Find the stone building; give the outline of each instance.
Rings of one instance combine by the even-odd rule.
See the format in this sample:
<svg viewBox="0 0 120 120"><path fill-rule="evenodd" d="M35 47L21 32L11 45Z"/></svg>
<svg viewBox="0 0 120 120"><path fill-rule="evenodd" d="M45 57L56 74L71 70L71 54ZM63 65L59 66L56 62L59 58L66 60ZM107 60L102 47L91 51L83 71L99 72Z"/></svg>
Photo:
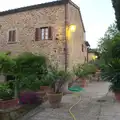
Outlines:
<svg viewBox="0 0 120 120"><path fill-rule="evenodd" d="M6 11L0 12L0 51L2 52L6 52L10 51L13 55L17 55L23 52L29 52L43 54L47 56L52 62L53 63L59 65L60 68L68 69L72 69L73 65L77 64L78 63L83 63L87 61L87 47L85 43L85 30L81 14L79 7L70 0L58 0L60 1L55 1L47 3L39 4L36 5L19 8Z"/></svg>

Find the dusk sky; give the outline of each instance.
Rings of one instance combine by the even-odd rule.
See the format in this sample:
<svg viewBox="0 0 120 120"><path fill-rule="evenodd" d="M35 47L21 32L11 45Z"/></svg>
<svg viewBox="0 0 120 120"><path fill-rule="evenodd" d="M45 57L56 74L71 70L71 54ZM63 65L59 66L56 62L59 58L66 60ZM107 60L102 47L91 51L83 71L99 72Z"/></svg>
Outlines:
<svg viewBox="0 0 120 120"><path fill-rule="evenodd" d="M100 37L102 37L110 24L114 23L115 19L114 13L114 9L113 11L111 0L71 0L74 2L80 7L86 31L86 38L89 42L91 46L91 48L93 48L97 47L97 44ZM45 1L39 0L7 0L2 0L0 4L0 11L2 11L19 7L21 7L36 4L40 4L40 3L52 1L53 0L43 0Z"/></svg>

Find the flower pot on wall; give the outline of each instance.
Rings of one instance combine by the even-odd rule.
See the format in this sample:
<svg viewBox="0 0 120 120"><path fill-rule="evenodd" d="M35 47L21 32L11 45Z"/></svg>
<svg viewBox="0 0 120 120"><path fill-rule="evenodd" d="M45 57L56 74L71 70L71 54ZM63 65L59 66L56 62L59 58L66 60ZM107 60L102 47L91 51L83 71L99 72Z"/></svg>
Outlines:
<svg viewBox="0 0 120 120"><path fill-rule="evenodd" d="M17 99L14 99L10 100L5 100L7 101L0 100L0 109L7 109L16 107L19 103L19 100Z"/></svg>
<svg viewBox="0 0 120 120"><path fill-rule="evenodd" d="M60 106L61 101L62 99L63 93L55 94L57 93L47 93L48 100L52 108L59 108Z"/></svg>

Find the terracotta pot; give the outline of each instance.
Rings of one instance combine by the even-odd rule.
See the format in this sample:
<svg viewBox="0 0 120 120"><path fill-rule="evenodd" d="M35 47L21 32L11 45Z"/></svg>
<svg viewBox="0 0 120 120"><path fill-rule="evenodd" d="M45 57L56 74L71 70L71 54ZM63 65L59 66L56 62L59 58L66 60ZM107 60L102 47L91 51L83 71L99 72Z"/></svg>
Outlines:
<svg viewBox="0 0 120 120"><path fill-rule="evenodd" d="M83 87L83 88L87 86L87 80L84 78L82 78L81 81L81 87Z"/></svg>
<svg viewBox="0 0 120 120"><path fill-rule="evenodd" d="M10 100L5 100L7 101L0 100L0 109L7 109L15 107L19 104L19 100L17 99L14 99Z"/></svg>
<svg viewBox="0 0 120 120"><path fill-rule="evenodd" d="M48 100L52 108L59 108L60 106L60 104L62 99L63 93L58 94L52 93L47 93Z"/></svg>
<svg viewBox="0 0 120 120"><path fill-rule="evenodd" d="M48 86L40 86L40 90L43 91L48 92L52 92L52 88L51 88Z"/></svg>
<svg viewBox="0 0 120 120"><path fill-rule="evenodd" d="M118 93L114 93L115 95L116 100L119 101L120 101L120 92L116 92Z"/></svg>

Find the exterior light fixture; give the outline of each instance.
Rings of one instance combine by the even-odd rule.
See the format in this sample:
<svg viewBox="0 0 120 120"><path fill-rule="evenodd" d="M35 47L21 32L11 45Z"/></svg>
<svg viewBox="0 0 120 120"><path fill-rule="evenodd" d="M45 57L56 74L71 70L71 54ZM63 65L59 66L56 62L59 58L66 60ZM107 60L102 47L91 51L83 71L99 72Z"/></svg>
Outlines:
<svg viewBox="0 0 120 120"><path fill-rule="evenodd" d="M94 55L92 56L93 60L95 60L99 57Z"/></svg>
<svg viewBox="0 0 120 120"><path fill-rule="evenodd" d="M76 25L73 25L73 24L69 26L69 28L71 32L75 32L76 30Z"/></svg>

